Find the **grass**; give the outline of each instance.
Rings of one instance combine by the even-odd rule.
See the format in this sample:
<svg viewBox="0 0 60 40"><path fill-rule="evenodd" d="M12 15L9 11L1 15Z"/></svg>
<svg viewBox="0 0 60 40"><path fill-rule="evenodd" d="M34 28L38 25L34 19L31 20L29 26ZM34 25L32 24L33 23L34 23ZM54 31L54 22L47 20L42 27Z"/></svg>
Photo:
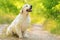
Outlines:
<svg viewBox="0 0 60 40"><path fill-rule="evenodd" d="M9 14L2 12L0 9L0 24L9 23L11 23L13 19L14 19L16 15L15 15L11 13L7 13Z"/></svg>

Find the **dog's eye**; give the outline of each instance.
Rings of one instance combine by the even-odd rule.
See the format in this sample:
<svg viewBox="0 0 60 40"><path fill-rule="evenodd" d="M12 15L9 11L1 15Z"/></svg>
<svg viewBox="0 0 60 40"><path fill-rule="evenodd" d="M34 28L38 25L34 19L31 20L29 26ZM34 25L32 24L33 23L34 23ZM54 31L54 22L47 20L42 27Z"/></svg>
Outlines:
<svg viewBox="0 0 60 40"><path fill-rule="evenodd" d="M27 4L26 7L28 7Z"/></svg>

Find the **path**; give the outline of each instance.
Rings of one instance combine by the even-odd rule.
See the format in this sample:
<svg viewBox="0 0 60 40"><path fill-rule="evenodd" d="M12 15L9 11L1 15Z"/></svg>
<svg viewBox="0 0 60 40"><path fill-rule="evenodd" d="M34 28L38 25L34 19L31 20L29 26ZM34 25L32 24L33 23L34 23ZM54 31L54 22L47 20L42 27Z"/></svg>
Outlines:
<svg viewBox="0 0 60 40"><path fill-rule="evenodd" d="M27 38L20 39L16 37L12 36L10 37L6 37L5 33L6 31L6 29L8 25L6 24L1 24L0 27L0 40L60 40L60 37L58 37L54 36L46 31L45 32L42 28L42 26L36 25L31 25L34 27L30 28L31 29L26 31L24 36Z"/></svg>

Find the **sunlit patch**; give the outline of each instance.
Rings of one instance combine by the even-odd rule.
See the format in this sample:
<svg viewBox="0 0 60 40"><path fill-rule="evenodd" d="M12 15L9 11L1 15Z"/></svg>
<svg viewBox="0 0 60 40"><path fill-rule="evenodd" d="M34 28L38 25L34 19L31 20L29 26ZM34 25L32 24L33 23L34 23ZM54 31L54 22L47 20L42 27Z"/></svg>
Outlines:
<svg viewBox="0 0 60 40"><path fill-rule="evenodd" d="M50 32L52 28L55 28L57 24L54 20L50 19L51 20L47 20L44 25L44 28Z"/></svg>
<svg viewBox="0 0 60 40"><path fill-rule="evenodd" d="M14 3L15 5L15 7L16 5L18 9L22 7L23 3L22 2L18 2L18 1Z"/></svg>
<svg viewBox="0 0 60 40"><path fill-rule="evenodd" d="M56 5L56 7L59 11L60 9L60 4Z"/></svg>

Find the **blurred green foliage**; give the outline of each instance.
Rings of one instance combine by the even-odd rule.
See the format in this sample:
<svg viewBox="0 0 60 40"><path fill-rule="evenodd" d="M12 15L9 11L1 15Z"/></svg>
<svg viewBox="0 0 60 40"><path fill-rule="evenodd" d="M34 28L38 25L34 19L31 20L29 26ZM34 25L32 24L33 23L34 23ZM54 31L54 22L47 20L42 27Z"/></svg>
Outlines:
<svg viewBox="0 0 60 40"><path fill-rule="evenodd" d="M60 34L60 0L0 0L0 24L7 23L11 23L13 20L18 14L23 5L27 3L32 5L33 6L33 10L32 13L30 13L31 18L32 22L30 23L37 24L43 24L44 28L45 29L52 33L59 34Z"/></svg>

